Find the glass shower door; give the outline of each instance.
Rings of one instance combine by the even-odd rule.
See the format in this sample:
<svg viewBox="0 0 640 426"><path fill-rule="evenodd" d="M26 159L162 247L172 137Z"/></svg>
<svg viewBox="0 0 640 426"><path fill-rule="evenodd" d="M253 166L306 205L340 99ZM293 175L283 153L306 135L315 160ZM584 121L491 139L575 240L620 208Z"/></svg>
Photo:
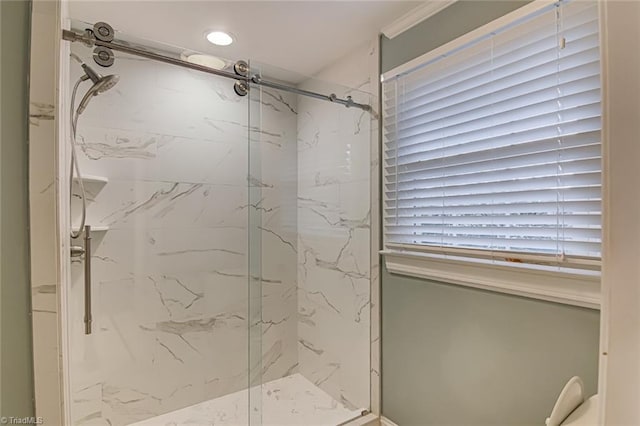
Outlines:
<svg viewBox="0 0 640 426"><path fill-rule="evenodd" d="M272 360L264 357L263 340L263 312L262 308L264 275L263 270L263 236L265 229L263 225L263 213L273 212L273 201L269 189L273 189L274 185L267 180L270 176L263 176L263 154L261 132L263 131L261 93L256 88L250 88L247 98L249 115L247 139L248 154L248 173L247 177L248 189L248 296L247 314L249 321L248 348L248 403L247 407L248 419L248 424L254 426L261 426L263 422L262 400L263 402L262 385L263 368L265 364L269 364ZM260 75L262 70L251 63L249 67L249 75ZM280 350L272 356L276 358L282 354Z"/></svg>
<svg viewBox="0 0 640 426"><path fill-rule="evenodd" d="M367 412L370 406L370 151L370 115L366 111L304 96L292 91L252 84L247 96L237 96L234 80L116 52L115 64L107 70L94 65L90 48L74 42L71 49L80 59L103 74L119 74L118 85L92 99L78 122L77 149L92 235L93 334L84 335L84 283L82 259L73 257L65 318L68 336L69 394L73 424L147 425L170 424L271 425L342 424ZM252 62L248 73L301 89L371 103L369 94ZM117 39L166 55L187 59L192 52L117 34ZM71 221L77 225L80 211L80 179L75 179ZM70 61L70 86L83 74L78 63ZM232 71L234 62L223 61L225 69ZM81 84L80 98L90 83ZM91 25L77 24L80 31Z"/></svg>
<svg viewBox="0 0 640 426"><path fill-rule="evenodd" d="M94 98L79 117L76 148L87 200L87 223L92 226L92 282L93 334L84 335L84 279L81 258L71 258L71 279L65 321L68 335L69 401L73 424L145 425L217 421L232 424L247 424L250 320L248 293L250 192L248 134L249 97L240 97L233 91L233 80L117 52L114 65L106 70L93 63L91 48L72 42L71 51L99 73L120 75L118 85ZM135 39L120 34L116 37L164 54L186 57L190 52ZM76 177L72 196L72 224L77 227L81 207L79 185ZM70 88L83 73L79 63L70 59ZM79 100L91 83L80 84ZM79 31L92 25L78 24Z"/></svg>
<svg viewBox="0 0 640 426"><path fill-rule="evenodd" d="M252 85L250 92L250 203L254 212L250 215L249 243L251 279L249 305L251 321L249 356L251 360L250 422L251 426L270 425L343 424L368 412L370 405L370 196L370 114L365 111L262 85ZM372 101L367 93L293 73L270 66L252 63L252 72L267 80L328 95L333 93L342 99L352 95L354 101L367 104Z"/></svg>

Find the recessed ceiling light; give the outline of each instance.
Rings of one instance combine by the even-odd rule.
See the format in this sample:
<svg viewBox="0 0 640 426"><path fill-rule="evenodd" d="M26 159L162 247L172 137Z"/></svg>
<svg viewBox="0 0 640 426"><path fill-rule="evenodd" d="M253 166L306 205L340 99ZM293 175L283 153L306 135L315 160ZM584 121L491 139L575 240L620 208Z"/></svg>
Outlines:
<svg viewBox="0 0 640 426"><path fill-rule="evenodd" d="M229 45L233 42L233 38L228 33L220 31L211 31L206 34L207 40L213 44L221 46L225 46Z"/></svg>
<svg viewBox="0 0 640 426"><path fill-rule="evenodd" d="M192 54L185 53L181 55L182 59L192 63L204 66L210 68L219 70L223 69L227 65L225 61L217 57L209 55L193 53L195 54Z"/></svg>

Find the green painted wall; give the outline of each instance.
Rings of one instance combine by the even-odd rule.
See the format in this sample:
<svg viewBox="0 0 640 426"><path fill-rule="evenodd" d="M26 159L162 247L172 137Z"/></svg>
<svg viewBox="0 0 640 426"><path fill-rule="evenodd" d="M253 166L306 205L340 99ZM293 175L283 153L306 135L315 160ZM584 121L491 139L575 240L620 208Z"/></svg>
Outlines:
<svg viewBox="0 0 640 426"><path fill-rule="evenodd" d="M401 426L418 425L486 425L490 426L543 425L562 387L571 376L578 375L584 379L589 395L597 392L597 376L599 329L599 312L575 307L384 273L382 277L383 413Z"/></svg>
<svg viewBox="0 0 640 426"><path fill-rule="evenodd" d="M1 0L0 6L0 224L0 414L4 416L25 417L34 415L33 391L32 344L30 306L28 207L28 101L29 50L31 5L29 1L13 0Z"/></svg>
<svg viewBox="0 0 640 426"><path fill-rule="evenodd" d="M436 48L524 5L530 1L496 0L469 0L457 2L441 11L436 15L428 19L390 40L384 36L381 37L381 72L384 73L404 63Z"/></svg>
<svg viewBox="0 0 640 426"><path fill-rule="evenodd" d="M597 388L599 332L599 311L580 308L396 275L384 271L381 277L382 293L382 384L383 414L401 426L482 425L492 426L543 425L564 383L574 374L584 378L589 393L595 393ZM520 1L475 1L460 1L393 39L381 38L381 71L386 72L441 45L489 22L527 3Z"/></svg>

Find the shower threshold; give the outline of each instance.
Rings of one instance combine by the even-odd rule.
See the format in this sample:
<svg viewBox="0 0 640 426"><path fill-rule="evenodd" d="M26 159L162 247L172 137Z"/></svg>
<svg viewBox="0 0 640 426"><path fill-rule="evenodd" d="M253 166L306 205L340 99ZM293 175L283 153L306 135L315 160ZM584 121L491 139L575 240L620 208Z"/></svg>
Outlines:
<svg viewBox="0 0 640 426"><path fill-rule="evenodd" d="M362 409L350 409L316 386L300 374L295 374L263 384L261 393L262 425L277 426L337 426L360 416ZM130 426L168 426L191 425L237 426L248 424L248 389L240 391L131 424ZM253 388L252 392L257 392L257 388Z"/></svg>

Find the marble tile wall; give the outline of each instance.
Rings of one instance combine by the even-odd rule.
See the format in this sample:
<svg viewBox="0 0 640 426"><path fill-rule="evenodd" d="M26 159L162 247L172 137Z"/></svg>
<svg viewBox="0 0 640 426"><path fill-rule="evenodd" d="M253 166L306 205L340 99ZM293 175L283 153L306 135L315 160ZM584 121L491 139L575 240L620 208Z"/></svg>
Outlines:
<svg viewBox="0 0 640 426"><path fill-rule="evenodd" d="M371 200L370 196L371 156L371 114L359 109L348 109L314 99L299 97L298 102L298 351L300 373L349 408L370 409L370 371L371 251ZM370 88L371 78L366 71L372 51L368 46L364 46L319 74L319 78L342 83L355 89L349 89L315 80L304 82L303 88L324 93L334 93L343 98L350 95L358 102L369 104L372 98L366 93Z"/></svg>
<svg viewBox="0 0 640 426"><path fill-rule="evenodd" d="M80 166L84 174L107 177L108 183L86 183L89 225L109 229L93 233L93 277L94 334L83 335L82 263L73 261L70 306L70 364L73 424L128 424L246 388L248 384L248 300L247 296L248 210L259 211L262 252L262 342L259 371L266 381L297 372L296 226L295 201L297 109L295 96L267 91L260 97L237 97L229 80L121 55L112 68L100 72L121 74L118 86L94 99L80 119L77 142ZM253 176L248 168L248 135L259 150L262 163L260 176ZM248 123L248 102L261 102L261 116ZM73 223L79 222L78 186L74 186ZM261 191L261 198L249 201L246 181ZM86 48L74 45L73 50L91 64ZM72 63L71 81L78 79L80 69Z"/></svg>

